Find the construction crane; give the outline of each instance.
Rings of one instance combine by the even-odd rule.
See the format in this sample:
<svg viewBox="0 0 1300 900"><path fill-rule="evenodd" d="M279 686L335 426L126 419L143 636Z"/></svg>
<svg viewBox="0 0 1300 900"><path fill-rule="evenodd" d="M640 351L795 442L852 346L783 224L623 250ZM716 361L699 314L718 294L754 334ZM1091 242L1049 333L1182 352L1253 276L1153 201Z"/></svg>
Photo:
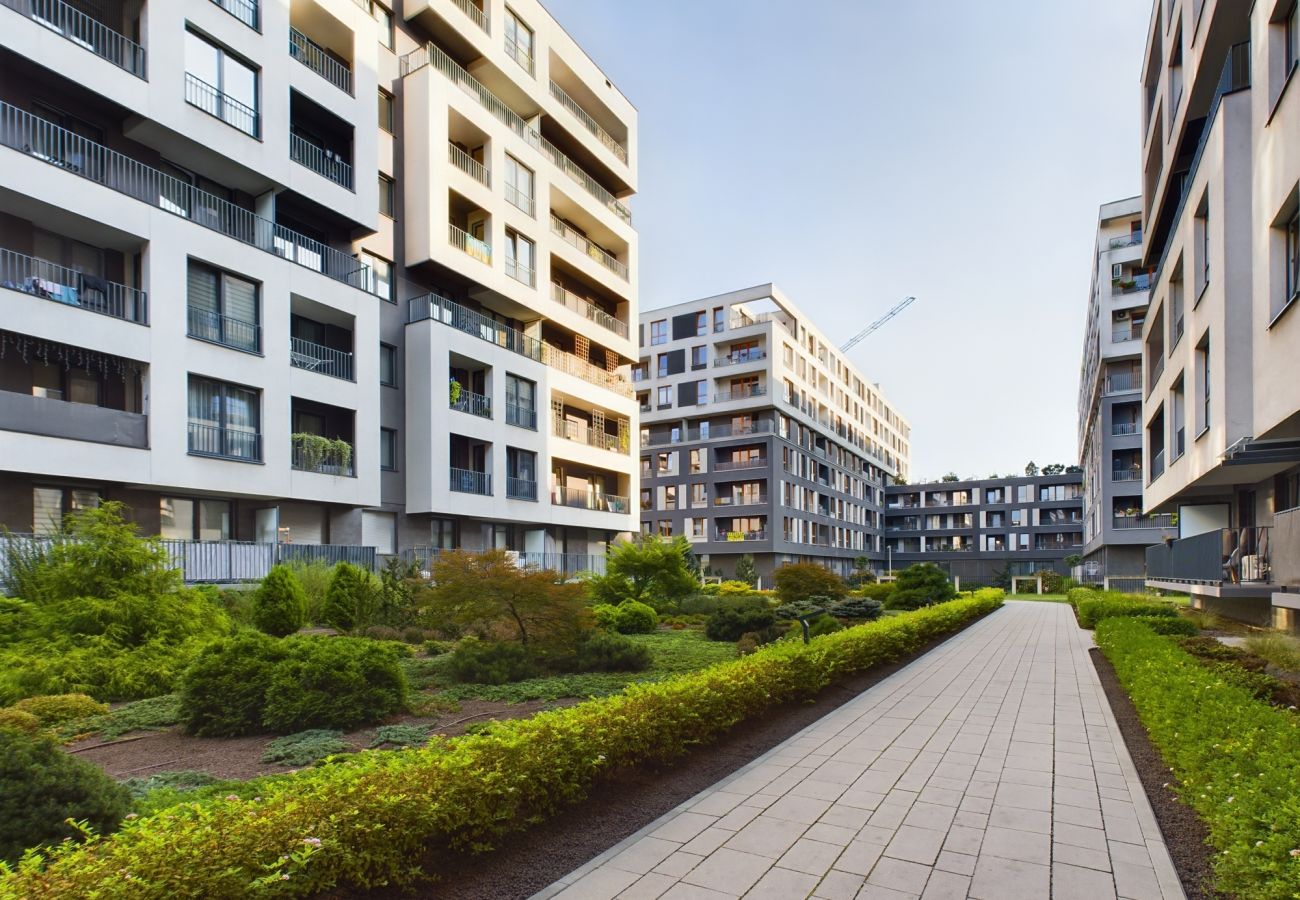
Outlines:
<svg viewBox="0 0 1300 900"><path fill-rule="evenodd" d="M841 352L847 352L885 324L914 302L916 298L912 296L908 296L881 317L872 323L840 347Z"/></svg>

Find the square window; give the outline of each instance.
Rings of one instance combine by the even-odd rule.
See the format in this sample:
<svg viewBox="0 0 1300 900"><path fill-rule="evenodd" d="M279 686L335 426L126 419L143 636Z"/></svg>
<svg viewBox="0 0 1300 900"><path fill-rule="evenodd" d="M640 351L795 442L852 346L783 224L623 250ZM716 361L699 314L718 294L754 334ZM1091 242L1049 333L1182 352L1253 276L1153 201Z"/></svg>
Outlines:
<svg viewBox="0 0 1300 900"><path fill-rule="evenodd" d="M663 344L668 342L668 321L666 319L651 322L651 338L650 342L651 346Z"/></svg>

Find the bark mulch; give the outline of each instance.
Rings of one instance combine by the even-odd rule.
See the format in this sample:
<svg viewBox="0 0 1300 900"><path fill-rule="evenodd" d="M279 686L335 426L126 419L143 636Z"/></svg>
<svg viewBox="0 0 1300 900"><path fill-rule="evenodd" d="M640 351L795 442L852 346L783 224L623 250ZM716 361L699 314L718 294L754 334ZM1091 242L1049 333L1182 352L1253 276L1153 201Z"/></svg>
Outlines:
<svg viewBox="0 0 1300 900"><path fill-rule="evenodd" d="M1215 900L1226 896L1213 890L1211 861L1214 852L1208 843L1208 828L1193 810L1178 800L1172 788L1174 776L1150 740L1130 698L1121 685L1111 663L1098 648L1092 648L1090 655L1165 840L1188 900Z"/></svg>

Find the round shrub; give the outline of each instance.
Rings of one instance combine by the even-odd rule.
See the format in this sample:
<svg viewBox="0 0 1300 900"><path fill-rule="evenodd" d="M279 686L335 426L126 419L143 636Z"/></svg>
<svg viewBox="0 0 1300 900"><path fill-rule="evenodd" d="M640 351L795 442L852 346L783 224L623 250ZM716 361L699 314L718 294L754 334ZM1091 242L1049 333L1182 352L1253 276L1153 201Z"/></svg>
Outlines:
<svg viewBox="0 0 1300 900"><path fill-rule="evenodd" d="M593 618L597 627L610 630L617 630L618 614L619 607L612 604L597 604L592 609Z"/></svg>
<svg viewBox="0 0 1300 900"><path fill-rule="evenodd" d="M295 633L304 625L307 603L306 593L294 570L286 565L280 564L272 567L252 596L252 624L260 631L273 636L282 637Z"/></svg>
<svg viewBox="0 0 1300 900"><path fill-rule="evenodd" d="M0 709L0 730L8 729L32 735L37 734L41 729L41 721L33 714L14 707Z"/></svg>
<svg viewBox="0 0 1300 900"><path fill-rule="evenodd" d="M79 693L39 696L27 698L13 705L15 709L29 713L34 716L45 726L57 725L75 719L104 714L110 710L108 704L99 702L85 694Z"/></svg>
<svg viewBox="0 0 1300 900"><path fill-rule="evenodd" d="M0 858L12 862L26 849L78 836L79 832L65 823L66 819L86 821L99 832L112 831L131 808L129 793L91 763L68 754L49 738L24 734L12 729L0 728L0 842Z"/></svg>
<svg viewBox="0 0 1300 900"><path fill-rule="evenodd" d="M843 625L837 621L833 616L826 615L810 623L809 630L809 634L810 638L832 633L842 629Z"/></svg>
<svg viewBox="0 0 1300 900"><path fill-rule="evenodd" d="M408 684L393 647L362 639L317 637L286 638L287 656L274 667L266 690L262 721L267 729L280 733L290 733L311 728L332 728L347 730L378 721L405 708L408 697Z"/></svg>
<svg viewBox="0 0 1300 900"><path fill-rule="evenodd" d="M425 640L423 646L426 656L431 657L435 657L450 652L454 649L455 643L450 641L440 640Z"/></svg>
<svg viewBox="0 0 1300 900"><path fill-rule="evenodd" d="M918 563L910 566L900 573L895 584L895 590L883 601L885 609L898 610L913 610L952 599L956 593L954 588L946 573L933 563Z"/></svg>
<svg viewBox="0 0 1300 900"><path fill-rule="evenodd" d="M424 643L429 633L426 629L416 626L408 626L402 630L401 636L401 640L406 643L414 645Z"/></svg>
<svg viewBox="0 0 1300 900"><path fill-rule="evenodd" d="M287 641L274 639L258 632L247 631L238 635L210 643L198 656L182 676L180 694L180 718L188 733L204 736L234 736L257 732L262 727L261 714L274 668L285 658Z"/></svg>
<svg viewBox="0 0 1300 900"><path fill-rule="evenodd" d="M576 669L581 672L633 672L648 669L652 663L652 656L648 648L622 635L601 631L588 633L579 644L576 657Z"/></svg>
<svg viewBox="0 0 1300 900"><path fill-rule="evenodd" d="M615 623L615 629L622 634L640 634L651 633L657 630L659 618L653 607L634 600L628 600L621 603L617 608Z"/></svg>
<svg viewBox="0 0 1300 900"><path fill-rule="evenodd" d="M762 636L755 632L748 632L741 636L736 644L738 656L746 656L752 654L762 646L764 642Z"/></svg>
<svg viewBox="0 0 1300 900"><path fill-rule="evenodd" d="M706 636L711 640L734 642L747 632L767 632L775 626L775 617L772 611L766 608L724 607L709 617L705 629Z"/></svg>
<svg viewBox="0 0 1300 900"><path fill-rule="evenodd" d="M323 623L343 632L350 631L358 625L363 623L370 614L377 601L378 588L372 575L364 569L345 562L341 562L336 565L326 593L322 613Z"/></svg>
<svg viewBox="0 0 1300 900"><path fill-rule="evenodd" d="M535 663L521 644L510 642L489 642L471 638L465 638L457 644L450 656L448 667L452 677L461 682L488 684L503 684L533 677L538 673Z"/></svg>
<svg viewBox="0 0 1300 900"><path fill-rule="evenodd" d="M884 583L864 584L857 589L858 596L865 598L883 602L887 598L894 592L895 586L893 582L882 582Z"/></svg>

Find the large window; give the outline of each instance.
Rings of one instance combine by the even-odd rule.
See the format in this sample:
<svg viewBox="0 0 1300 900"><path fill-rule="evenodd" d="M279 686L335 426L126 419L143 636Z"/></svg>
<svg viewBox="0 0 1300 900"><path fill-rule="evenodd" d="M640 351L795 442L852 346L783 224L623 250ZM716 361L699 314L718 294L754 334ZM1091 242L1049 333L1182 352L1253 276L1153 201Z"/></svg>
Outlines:
<svg viewBox="0 0 1300 900"><path fill-rule="evenodd" d="M713 329L715 333L725 330L726 324L726 311L725 307L718 307L713 309Z"/></svg>
<svg viewBox="0 0 1300 900"><path fill-rule="evenodd" d="M663 344L668 342L668 323L666 319L651 322L651 337L650 342L651 346Z"/></svg>
<svg viewBox="0 0 1300 900"><path fill-rule="evenodd" d="M381 45L391 50L395 47L394 23L392 12L380 4L372 1L370 4L371 14L379 26L379 41Z"/></svg>
<svg viewBox="0 0 1300 900"><path fill-rule="evenodd" d="M537 500L537 454L533 451L507 446L507 496L516 499Z"/></svg>
<svg viewBox="0 0 1300 900"><path fill-rule="evenodd" d="M260 392L254 389L191 375L188 383L189 453L196 455L215 456L246 461L260 461L262 457L260 427Z"/></svg>
<svg viewBox="0 0 1300 900"><path fill-rule="evenodd" d="M209 541L229 540L231 536L231 505L228 500L200 499L163 496L159 501L160 528L159 533L163 539Z"/></svg>
<svg viewBox="0 0 1300 900"><path fill-rule="evenodd" d="M530 286L535 285L535 247L534 242L511 229L506 229L505 238L506 260L505 264L506 274L519 281Z"/></svg>
<svg viewBox="0 0 1300 900"><path fill-rule="evenodd" d="M33 533L41 535L54 534L61 530L64 516L70 513L99 506L101 499L97 490L87 489L35 486L33 490Z"/></svg>
<svg viewBox="0 0 1300 900"><path fill-rule="evenodd" d="M254 137L259 136L258 91L258 74L256 69L193 31L187 30L185 35L186 101L211 115Z"/></svg>
<svg viewBox="0 0 1300 900"><path fill-rule="evenodd" d="M188 263L187 292L187 324L189 336L248 352L260 352L259 289L256 283L191 259Z"/></svg>
<svg viewBox="0 0 1300 900"><path fill-rule="evenodd" d="M1196 348L1195 355L1196 397L1196 412L1195 431L1197 438L1210 427L1211 392L1210 341L1208 331L1201 339Z"/></svg>
<svg viewBox="0 0 1300 900"><path fill-rule="evenodd" d="M508 202L533 217L535 213L535 176L533 171L508 154L505 159L505 196Z"/></svg>
<svg viewBox="0 0 1300 900"><path fill-rule="evenodd" d="M511 374L506 375L506 420L508 424L536 430L536 383Z"/></svg>
<svg viewBox="0 0 1300 900"><path fill-rule="evenodd" d="M709 320L707 311L701 311L696 314L695 332L698 337L708 333Z"/></svg>
<svg viewBox="0 0 1300 900"><path fill-rule="evenodd" d="M506 11L505 34L505 46L508 54L522 67L532 75L534 68L534 32L508 7Z"/></svg>
<svg viewBox="0 0 1300 900"><path fill-rule="evenodd" d="M662 386L658 388L657 399L658 408L663 409L671 407L672 403L672 390L671 386Z"/></svg>
<svg viewBox="0 0 1300 900"><path fill-rule="evenodd" d="M660 353L657 358L657 376L661 378L669 375L669 354L665 353Z"/></svg>

